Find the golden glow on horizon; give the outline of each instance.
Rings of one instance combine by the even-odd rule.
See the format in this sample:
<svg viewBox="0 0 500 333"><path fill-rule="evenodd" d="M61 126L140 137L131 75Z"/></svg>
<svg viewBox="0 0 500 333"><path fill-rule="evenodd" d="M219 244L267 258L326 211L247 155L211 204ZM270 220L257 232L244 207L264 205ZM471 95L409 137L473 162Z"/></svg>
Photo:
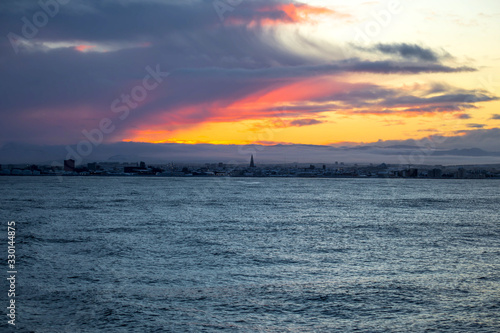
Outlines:
<svg viewBox="0 0 500 333"><path fill-rule="evenodd" d="M129 131L126 141L161 143L173 142L178 143L195 144L199 143L244 145L253 143L270 144L274 143L313 144L320 145L338 142L372 142L380 140L392 140L419 139L433 134L448 135L456 135L461 131L475 129L468 124L483 124L485 129L500 126L500 121L491 119L494 114L500 113L500 102L477 103L477 109L448 112L416 112L387 114L363 110L358 114L352 109L329 110L317 113L304 111L308 107L322 105L315 103L303 103L305 101L351 90L368 82L375 82L383 78L390 84L395 84L399 91L416 95L431 88L428 82L416 80L418 76L414 76L415 82L402 84L393 77L386 77L371 75L361 75L361 80L358 76L349 78L350 83L336 81L331 77L320 77L287 84L269 91L254 94L233 103L224 108L216 108L209 119L201 123L182 124L183 115L194 116L199 112L195 106L186 108L180 111L177 122L170 123L169 130L164 130L162 125L150 126L148 130ZM303 119L314 119L321 123L308 126L292 126L292 121ZM295 105L299 111L288 110L282 105ZM468 114L470 118L463 119L458 116ZM403 109L400 107L389 110L395 112ZM470 79L469 85L473 86L474 79ZM437 82L441 75L436 75L436 82ZM457 74L465 78L465 74ZM163 120L168 121L169 115Z"/></svg>
<svg viewBox="0 0 500 333"><path fill-rule="evenodd" d="M158 143L210 144L233 145L262 144L266 145L277 144L307 144L324 145L341 142L374 142L380 140L394 140L417 139L436 134L447 136L458 135L461 131L472 130L466 125L472 123L483 123L488 119L489 123L484 128L491 128L498 124L499 120L489 120L495 112L473 115L471 119L460 119L456 117L461 113L446 113L413 117L401 116L357 115L328 114L324 119L324 123L316 125L299 127L273 127L272 122L281 120L275 119L246 120L237 122L208 122L189 129L182 129L174 131L138 132L129 137L126 141Z"/></svg>

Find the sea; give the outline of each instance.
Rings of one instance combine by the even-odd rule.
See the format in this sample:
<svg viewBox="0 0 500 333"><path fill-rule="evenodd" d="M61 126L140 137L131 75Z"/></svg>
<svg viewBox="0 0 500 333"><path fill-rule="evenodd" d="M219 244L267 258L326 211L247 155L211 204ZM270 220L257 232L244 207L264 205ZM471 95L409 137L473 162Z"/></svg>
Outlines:
<svg viewBox="0 0 500 333"><path fill-rule="evenodd" d="M0 214L3 226L2 256L7 260L7 222L15 221L16 280L15 285L15 326L8 324L8 268L3 264L1 332L412 332L500 332L500 180L228 178L64 177L0 177Z"/></svg>

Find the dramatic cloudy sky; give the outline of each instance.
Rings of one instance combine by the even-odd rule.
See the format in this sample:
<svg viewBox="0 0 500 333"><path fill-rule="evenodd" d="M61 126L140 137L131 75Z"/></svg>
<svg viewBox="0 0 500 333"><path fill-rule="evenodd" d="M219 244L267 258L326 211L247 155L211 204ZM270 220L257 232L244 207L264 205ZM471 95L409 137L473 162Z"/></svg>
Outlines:
<svg viewBox="0 0 500 333"><path fill-rule="evenodd" d="M119 143L185 144L186 152L193 151L192 144L212 144L233 147L252 144L285 146L293 144L335 147L417 145L420 139L436 140L436 148L461 150L480 148L488 156L500 150L500 2L496 0L460 1L453 0L429 1L390 0L386 1L293 0L47 0L35 1L20 0L0 2L0 128L1 162L7 161L15 152L45 149L70 146L76 151L78 143L94 140L90 155L106 146L109 151ZM131 144L132 156L139 156L143 145Z"/></svg>

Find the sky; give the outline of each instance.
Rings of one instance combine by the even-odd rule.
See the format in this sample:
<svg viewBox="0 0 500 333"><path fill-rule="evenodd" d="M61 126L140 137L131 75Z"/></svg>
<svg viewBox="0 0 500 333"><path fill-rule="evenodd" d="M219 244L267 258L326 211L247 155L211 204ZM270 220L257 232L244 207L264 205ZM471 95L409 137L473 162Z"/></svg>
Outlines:
<svg viewBox="0 0 500 333"><path fill-rule="evenodd" d="M0 2L0 158L0 162L47 161L51 158L74 157L82 162L119 155L138 159L145 150L156 151L155 160L169 160L174 146L179 158L234 157L246 159L242 146L260 147L254 153L264 155L265 147L270 147L266 156L280 161L294 145L312 161L336 161L335 151L343 148L343 160L361 146L380 149L406 146L408 150L389 153L393 157L427 149L422 162L432 162L433 151L439 151L439 163L471 161L480 154L483 162L500 162L500 67L500 2L494 0L462 1L414 1L400 0L374 1L302 0L122 0L108 1L54 0ZM334 149L326 155L318 146ZM377 160L377 153L362 158ZM199 149L216 145L215 150Z"/></svg>

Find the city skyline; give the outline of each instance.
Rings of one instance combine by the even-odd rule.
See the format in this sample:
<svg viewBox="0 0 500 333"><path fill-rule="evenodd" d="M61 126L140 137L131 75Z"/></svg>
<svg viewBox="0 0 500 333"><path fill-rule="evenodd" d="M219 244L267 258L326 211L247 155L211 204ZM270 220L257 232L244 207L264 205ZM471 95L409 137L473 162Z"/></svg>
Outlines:
<svg viewBox="0 0 500 333"><path fill-rule="evenodd" d="M229 165L223 162L194 164L177 163L160 164L141 162L95 162L84 164L77 164L74 159L64 160L62 164L41 165L31 164L16 164L0 165L0 176L57 176L58 181L63 181L62 176L82 176L86 177L91 176L129 177L134 176L157 177L234 177L238 178L245 177L271 178L278 177L307 178L412 178L435 179L500 179L500 164L477 165L457 165L451 166L435 165L373 164L364 164L337 162L329 164L308 163L268 164L256 164L252 153L249 163L243 164L232 161Z"/></svg>
<svg viewBox="0 0 500 333"><path fill-rule="evenodd" d="M376 163L409 160L415 164L499 163L500 117L500 62L498 45L500 6L498 2L485 0L474 3L443 1L438 4L428 1L413 2L401 0L379 1L289 1L147 1L93 2L48 0L39 2L7 3L0 5L2 52L0 56L0 85L3 102L0 141L0 163L46 163L71 158L81 161L151 159L162 161L246 160L253 154L270 163L283 161L326 163L336 161Z"/></svg>

